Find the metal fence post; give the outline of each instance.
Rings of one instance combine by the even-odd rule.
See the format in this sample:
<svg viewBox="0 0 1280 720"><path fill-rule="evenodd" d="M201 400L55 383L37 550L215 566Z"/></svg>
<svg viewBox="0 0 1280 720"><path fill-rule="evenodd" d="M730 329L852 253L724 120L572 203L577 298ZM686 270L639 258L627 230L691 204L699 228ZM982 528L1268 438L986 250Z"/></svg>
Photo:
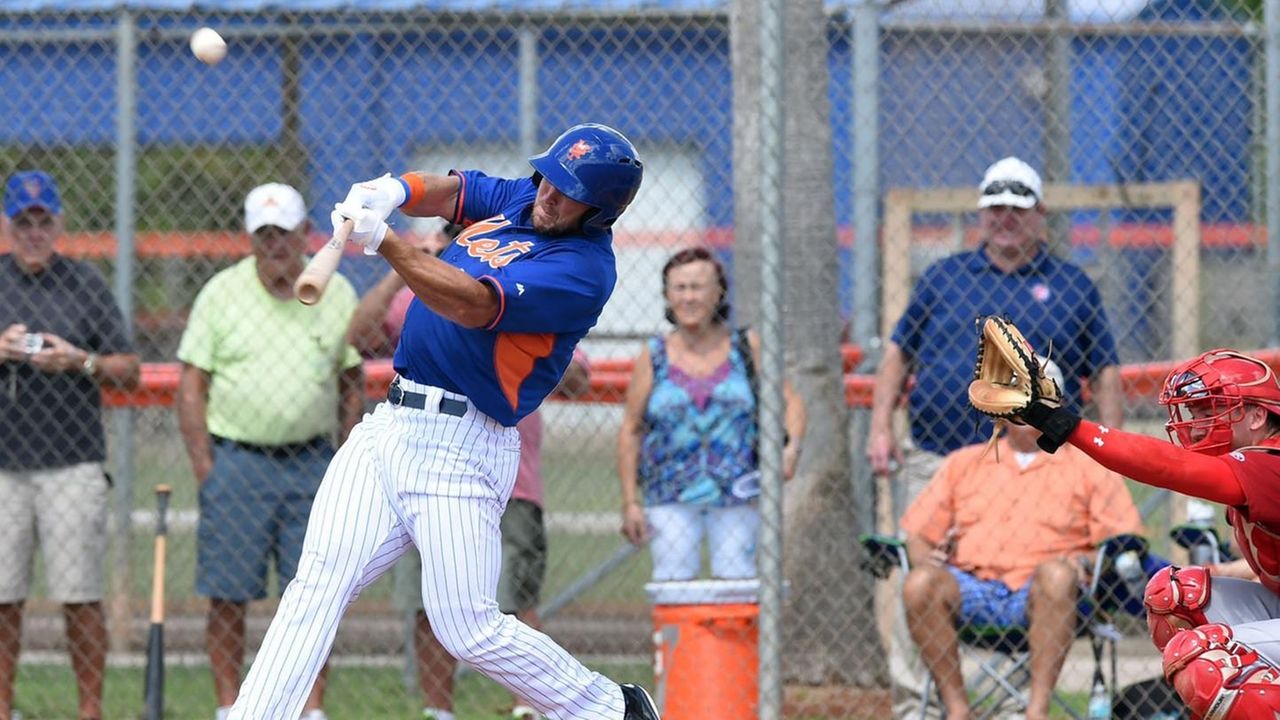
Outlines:
<svg viewBox="0 0 1280 720"><path fill-rule="evenodd" d="M1280 345L1280 0L1266 0L1264 8L1266 73L1265 86L1265 144L1266 160L1265 197L1267 240L1266 252L1268 272L1271 286L1271 307L1273 315L1270 342L1272 346Z"/></svg>
<svg viewBox="0 0 1280 720"><path fill-rule="evenodd" d="M116 41L115 213L116 261L114 277L114 295L122 313L127 331L135 340L133 294L135 279L134 218L136 170L136 99L137 79L136 70L137 48L136 20L130 9L122 8L117 16ZM132 537L131 516L134 488L133 426L136 411L127 408L114 411L111 440L116 498L114 523L112 589L109 613L111 646L118 652L127 651L130 631L129 594L131 579L129 558Z"/></svg>
<svg viewBox="0 0 1280 720"><path fill-rule="evenodd" d="M879 182L879 91L880 73L879 0L864 0L855 5L853 12L852 37L853 74L852 78L853 198L852 294L851 321L853 342L863 349L865 355L860 372L874 371L882 340L879 336L879 200L881 193ZM873 532L876 522L876 488L874 478L863 456L869 424L869 410L855 407L850 415L852 471L856 497L862 500L856 509L860 532Z"/></svg>
<svg viewBox="0 0 1280 720"><path fill-rule="evenodd" d="M761 102L760 111L761 175L759 204L760 222L761 268L760 336L762 353L760 412L762 418L780 417L783 411L781 388L784 375L784 359L781 309L783 301L783 219L782 215L784 131L783 84L785 73L783 24L784 0L763 0L761 7ZM783 441L778 423L766 422L760 424L761 492L759 504L761 517L758 559L760 572L759 681L759 720L776 720L781 717L782 699L781 667L782 639L781 625L783 570L782 565L782 474L777 459L781 457Z"/></svg>

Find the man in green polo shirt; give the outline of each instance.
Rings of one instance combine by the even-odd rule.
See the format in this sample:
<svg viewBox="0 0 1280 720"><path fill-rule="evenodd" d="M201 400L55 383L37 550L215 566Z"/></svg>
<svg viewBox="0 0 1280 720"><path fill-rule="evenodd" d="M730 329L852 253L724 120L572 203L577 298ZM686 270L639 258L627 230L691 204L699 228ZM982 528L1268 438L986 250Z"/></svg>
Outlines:
<svg viewBox="0 0 1280 720"><path fill-rule="evenodd" d="M183 365L178 398L179 424L199 489L200 518L197 539L197 592L211 598L206 637L221 719L239 692L245 645L245 617L247 601L266 598L268 562L274 557L281 592L296 572L311 505L337 443L344 440L363 412L363 381L360 356L345 340L345 331L358 299L347 279L336 274L318 304L308 307L295 301L292 288L305 263L306 239L310 228L302 195L288 185L273 183L254 188L245 200L245 224L252 241L252 255L214 276L198 294L177 354ZM323 672L303 712L307 720L322 719Z"/></svg>

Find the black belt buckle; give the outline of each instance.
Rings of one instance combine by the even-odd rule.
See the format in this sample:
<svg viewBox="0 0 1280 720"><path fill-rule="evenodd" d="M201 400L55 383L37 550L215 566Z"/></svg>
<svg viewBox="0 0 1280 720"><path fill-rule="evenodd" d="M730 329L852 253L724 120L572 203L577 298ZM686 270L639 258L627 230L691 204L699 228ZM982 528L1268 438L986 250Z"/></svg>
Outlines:
<svg viewBox="0 0 1280 720"><path fill-rule="evenodd" d="M392 406L399 406L403 404L405 394L399 383L398 377L391 385L388 391L387 400Z"/></svg>

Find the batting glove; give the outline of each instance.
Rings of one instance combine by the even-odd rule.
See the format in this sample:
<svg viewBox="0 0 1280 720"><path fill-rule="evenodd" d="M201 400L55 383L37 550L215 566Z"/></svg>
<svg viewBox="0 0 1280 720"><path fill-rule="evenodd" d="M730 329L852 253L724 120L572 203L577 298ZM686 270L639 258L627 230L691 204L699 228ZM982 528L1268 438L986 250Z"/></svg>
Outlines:
<svg viewBox="0 0 1280 720"><path fill-rule="evenodd" d="M407 197L407 188L404 182L397 178L393 178L389 173L384 176L352 185L343 203L369 209L376 213L379 220L386 221L392 212L403 204Z"/></svg>
<svg viewBox="0 0 1280 720"><path fill-rule="evenodd" d="M363 246L365 255L375 255L388 230L388 225L373 209L365 208L355 204L345 202L336 204L330 218L335 231L347 220L352 220L353 228L347 240Z"/></svg>

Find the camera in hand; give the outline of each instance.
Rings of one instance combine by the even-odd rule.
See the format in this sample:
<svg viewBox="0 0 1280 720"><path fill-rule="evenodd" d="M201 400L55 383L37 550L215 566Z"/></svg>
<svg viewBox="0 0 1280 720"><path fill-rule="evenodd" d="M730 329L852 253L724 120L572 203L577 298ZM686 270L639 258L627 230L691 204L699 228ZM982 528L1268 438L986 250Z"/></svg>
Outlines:
<svg viewBox="0 0 1280 720"><path fill-rule="evenodd" d="M44 340L42 335L38 333L26 333L23 338L23 352L28 355L33 355L41 351L44 346Z"/></svg>

